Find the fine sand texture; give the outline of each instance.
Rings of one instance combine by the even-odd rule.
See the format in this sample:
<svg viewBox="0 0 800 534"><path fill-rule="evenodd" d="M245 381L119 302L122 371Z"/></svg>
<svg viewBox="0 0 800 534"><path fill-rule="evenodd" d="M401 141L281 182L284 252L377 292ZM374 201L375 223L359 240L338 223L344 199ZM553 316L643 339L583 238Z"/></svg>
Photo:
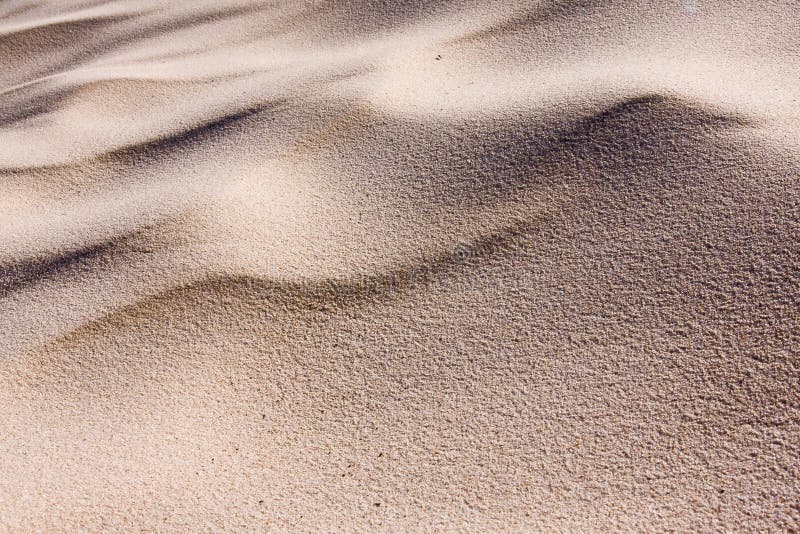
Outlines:
<svg viewBox="0 0 800 534"><path fill-rule="evenodd" d="M0 532L798 532L800 528L800 3L793 0L7 0L0 2Z"/></svg>

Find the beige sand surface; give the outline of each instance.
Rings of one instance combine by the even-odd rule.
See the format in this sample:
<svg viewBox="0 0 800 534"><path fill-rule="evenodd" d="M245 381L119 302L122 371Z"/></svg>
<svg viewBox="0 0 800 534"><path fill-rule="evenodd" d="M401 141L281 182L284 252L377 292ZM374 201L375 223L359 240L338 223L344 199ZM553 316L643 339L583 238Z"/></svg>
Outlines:
<svg viewBox="0 0 800 534"><path fill-rule="evenodd" d="M391 532L800 531L800 3L795 1L417 0L6 0L0 3L0 532Z"/></svg>

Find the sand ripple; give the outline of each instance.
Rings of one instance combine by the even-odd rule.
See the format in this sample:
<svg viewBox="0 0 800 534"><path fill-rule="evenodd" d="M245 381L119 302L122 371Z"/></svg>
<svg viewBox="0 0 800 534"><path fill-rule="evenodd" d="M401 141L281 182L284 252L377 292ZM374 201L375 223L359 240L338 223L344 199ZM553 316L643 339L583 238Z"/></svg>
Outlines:
<svg viewBox="0 0 800 534"><path fill-rule="evenodd" d="M796 530L800 411L800 207L798 6L793 2L403 1L16 1L0 5L0 476L0 530L287 531Z"/></svg>

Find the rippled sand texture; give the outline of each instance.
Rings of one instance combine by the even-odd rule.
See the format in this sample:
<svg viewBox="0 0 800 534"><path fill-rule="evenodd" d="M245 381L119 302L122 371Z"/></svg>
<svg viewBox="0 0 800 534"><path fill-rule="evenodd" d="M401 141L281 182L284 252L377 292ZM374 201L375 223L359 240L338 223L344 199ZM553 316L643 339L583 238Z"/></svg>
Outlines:
<svg viewBox="0 0 800 534"><path fill-rule="evenodd" d="M800 3L787 1L573 1L399 0L284 1L5 0L0 12L0 531L244 532L249 531L798 531L800 515Z"/></svg>

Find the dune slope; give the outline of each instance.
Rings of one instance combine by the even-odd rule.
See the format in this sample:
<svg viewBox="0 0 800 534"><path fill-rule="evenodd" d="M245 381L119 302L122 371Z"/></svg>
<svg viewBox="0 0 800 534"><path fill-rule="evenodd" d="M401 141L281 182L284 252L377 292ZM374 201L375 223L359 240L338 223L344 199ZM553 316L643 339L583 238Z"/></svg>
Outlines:
<svg viewBox="0 0 800 534"><path fill-rule="evenodd" d="M0 9L0 531L220 531L797 531L800 524L800 32L798 2L670 0L385 1L150 0L11 0Z"/></svg>

